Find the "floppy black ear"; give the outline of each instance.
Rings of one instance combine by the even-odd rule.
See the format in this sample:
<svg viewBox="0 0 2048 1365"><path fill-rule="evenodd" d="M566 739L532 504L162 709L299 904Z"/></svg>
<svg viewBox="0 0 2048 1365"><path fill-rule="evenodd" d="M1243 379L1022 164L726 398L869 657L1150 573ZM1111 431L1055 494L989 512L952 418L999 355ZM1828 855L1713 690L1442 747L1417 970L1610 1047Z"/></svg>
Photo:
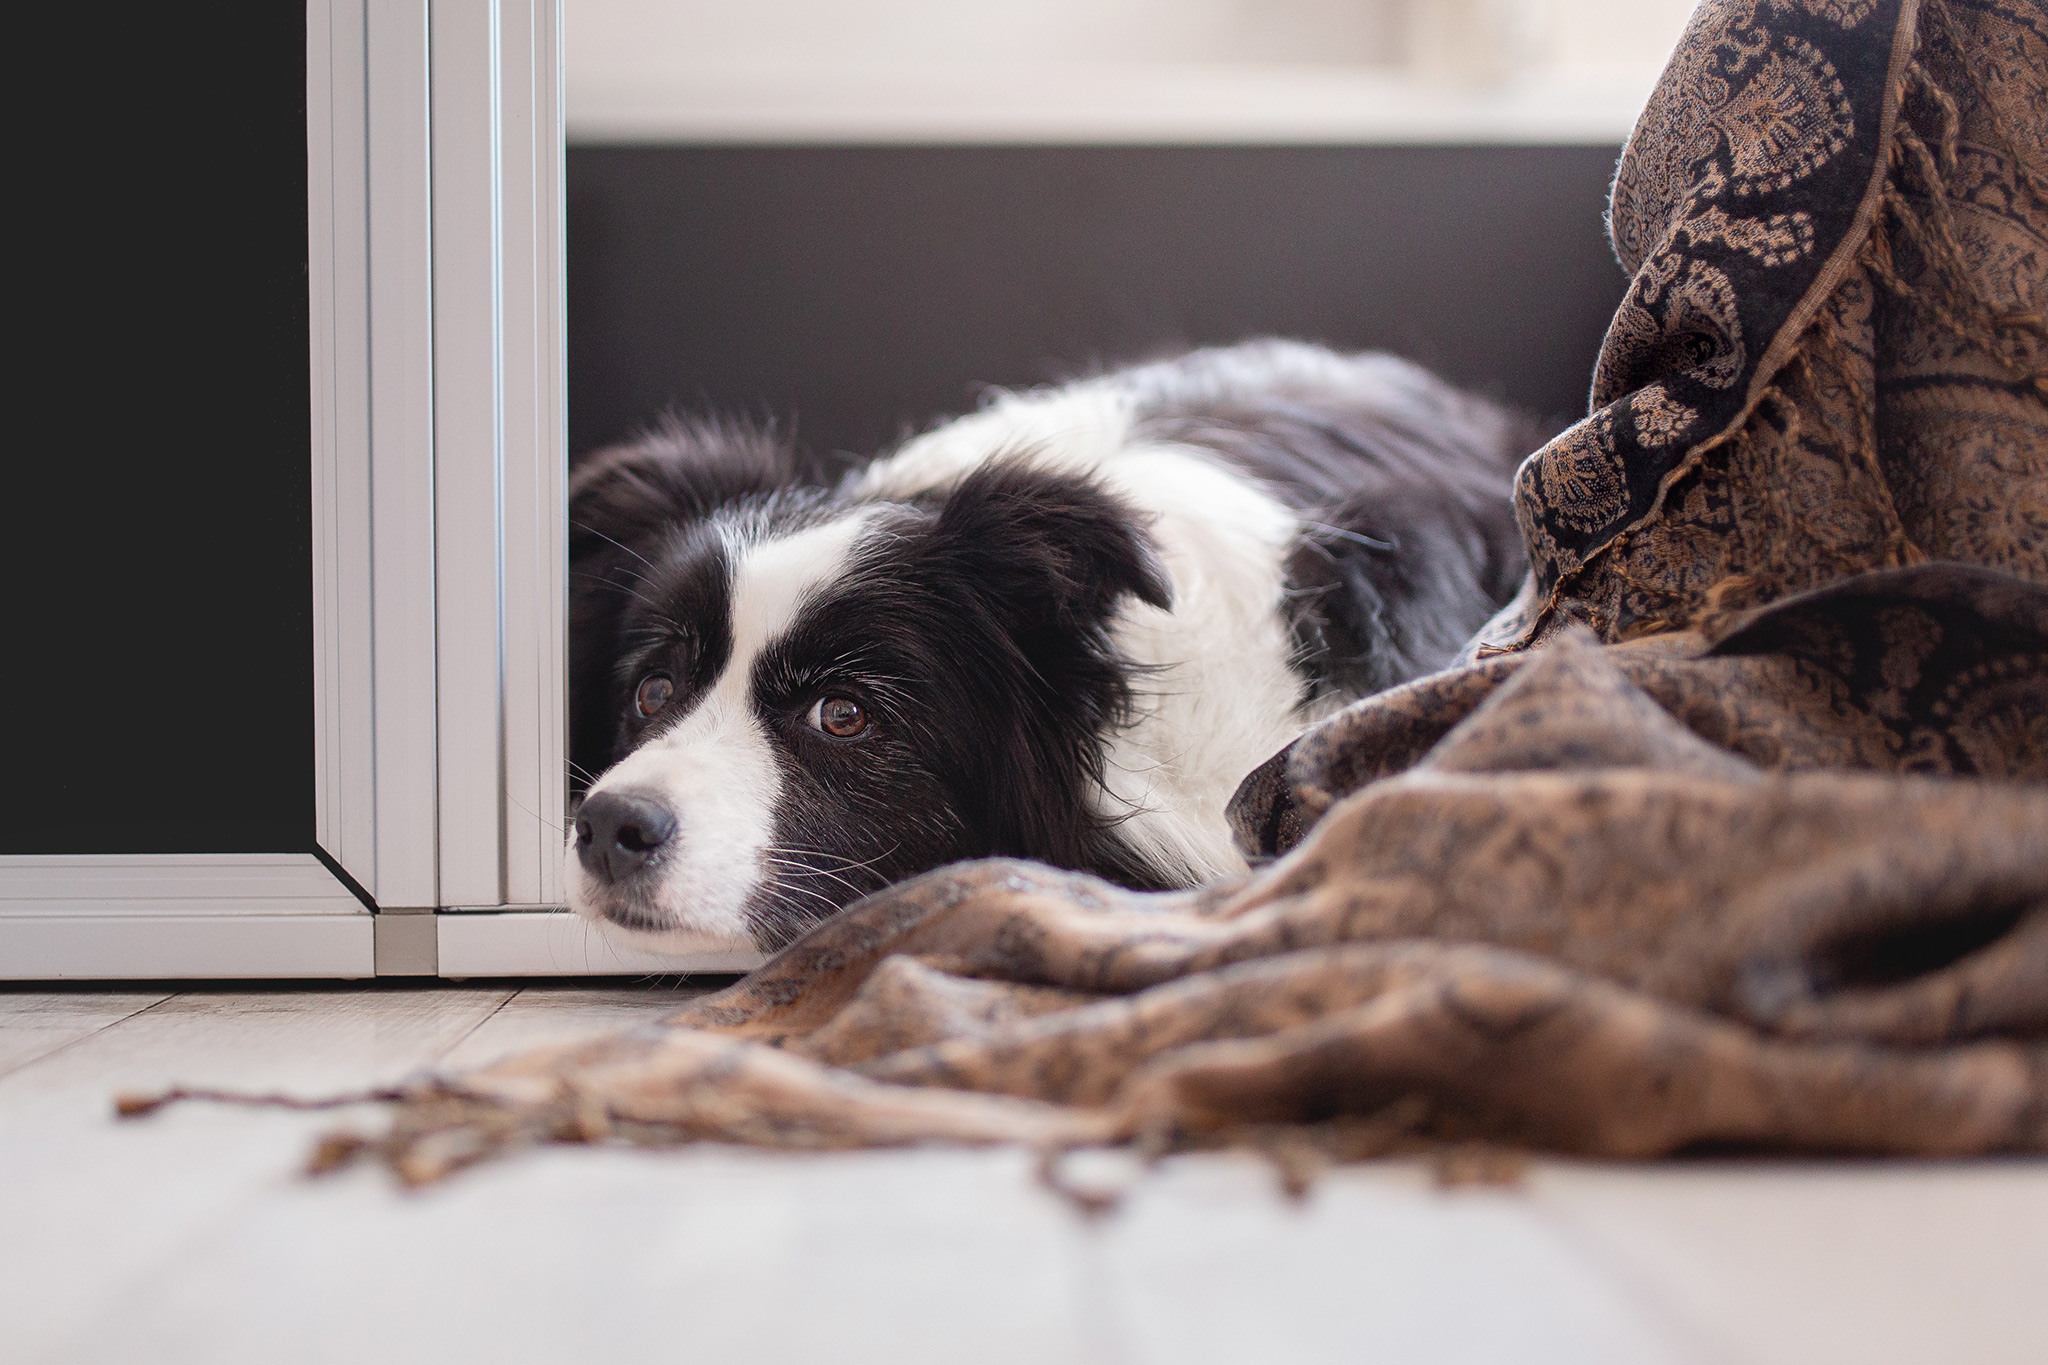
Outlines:
<svg viewBox="0 0 2048 1365"><path fill-rule="evenodd" d="M935 531L949 558L958 565L965 584L995 611L1021 625L1080 633L1102 627L1125 595L1163 610L1172 606L1172 584L1155 550L1143 516L1088 478L1041 469L1023 458L986 463L958 483L939 509Z"/></svg>
<svg viewBox="0 0 2048 1365"><path fill-rule="evenodd" d="M1161 886L1170 883L1112 836L1114 822L1087 793L1103 779L1105 735L1128 718L1135 667L1118 652L1109 627L1126 596L1162 609L1171 606L1171 586L1140 514L1088 479L1048 471L1008 459L984 466L963 480L939 506L927 532L927 580L959 608L946 619L955 647L969 650L982 685L973 690L983 704L963 729L972 735L973 756L960 775L959 799L983 832L989 853L1022 856L1095 872L1132 885Z"/></svg>
<svg viewBox="0 0 2048 1365"><path fill-rule="evenodd" d="M648 535L701 518L733 499L809 482L823 482L827 473L806 459L772 427L714 419L684 419L671 416L639 440L595 452L578 461L569 480L570 558L603 553L606 547L635 546Z"/></svg>

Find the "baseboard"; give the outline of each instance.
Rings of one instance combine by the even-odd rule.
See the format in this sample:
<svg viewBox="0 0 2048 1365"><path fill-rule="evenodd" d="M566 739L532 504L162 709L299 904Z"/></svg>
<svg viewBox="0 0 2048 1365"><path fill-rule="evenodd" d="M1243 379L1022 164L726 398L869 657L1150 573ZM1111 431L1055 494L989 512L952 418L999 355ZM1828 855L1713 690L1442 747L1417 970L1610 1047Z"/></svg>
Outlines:
<svg viewBox="0 0 2048 1365"><path fill-rule="evenodd" d="M0 980L100 979L361 978L375 974L372 915L313 856L304 854L117 855L0 856Z"/></svg>
<svg viewBox="0 0 2048 1365"><path fill-rule="evenodd" d="M436 916L439 975L450 978L525 976L659 976L742 973L760 965L765 955L753 950L735 950L708 943L703 950L659 956L614 943L592 922L565 910L449 911Z"/></svg>
<svg viewBox="0 0 2048 1365"><path fill-rule="evenodd" d="M301 854L0 856L0 980L288 979L293 978L607 976L651 977L745 972L760 964L764 955L707 941L701 949L657 956L611 941L599 927L558 907L370 913L314 856Z"/></svg>
<svg viewBox="0 0 2048 1365"><path fill-rule="evenodd" d="M372 916L361 911L349 916L248 914L154 915L129 916L102 914L0 916L0 980L89 980L369 978L375 974Z"/></svg>

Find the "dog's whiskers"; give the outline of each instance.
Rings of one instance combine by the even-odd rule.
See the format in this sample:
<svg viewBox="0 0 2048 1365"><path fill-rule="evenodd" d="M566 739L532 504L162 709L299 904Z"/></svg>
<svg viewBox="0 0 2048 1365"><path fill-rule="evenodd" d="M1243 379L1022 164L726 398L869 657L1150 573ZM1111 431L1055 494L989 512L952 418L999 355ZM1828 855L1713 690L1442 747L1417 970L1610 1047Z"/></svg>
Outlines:
<svg viewBox="0 0 2048 1365"><path fill-rule="evenodd" d="M506 795L508 800L521 811L545 827L554 831L558 837L566 837L567 831L565 826L549 820L534 811L521 802L508 791Z"/></svg>
<svg viewBox="0 0 2048 1365"><path fill-rule="evenodd" d="M835 898L821 891L815 889L778 881L770 888L778 895L794 894L812 897L826 907L828 914L841 908L840 902Z"/></svg>
<svg viewBox="0 0 2048 1365"><path fill-rule="evenodd" d="M829 869L806 866L763 853L763 861L777 870L779 882L799 878L823 877L839 884L858 895L864 894L876 888L871 886L865 887L845 876Z"/></svg>
<svg viewBox="0 0 2048 1365"><path fill-rule="evenodd" d="M665 610L661 605L628 585L619 583L608 577L588 573L572 572L571 576L602 584L607 587L631 596L658 614Z"/></svg>
<svg viewBox="0 0 2048 1365"><path fill-rule="evenodd" d="M777 869L777 881L814 894L823 894L794 884L796 878L823 878L840 886L857 898L867 895L886 884L888 878L872 871L874 865L895 854L900 844L865 861L856 861L827 851L785 845L763 850L761 855L763 862ZM814 859L835 859L839 867L819 865ZM848 873L870 872L870 876L857 879Z"/></svg>
<svg viewBox="0 0 2048 1365"><path fill-rule="evenodd" d="M856 871L868 869L896 853L901 848L899 843L867 860L854 860L826 850L793 845L778 845L772 851L779 854L800 855L806 858L828 858L837 860L840 871Z"/></svg>
<svg viewBox="0 0 2048 1365"><path fill-rule="evenodd" d="M629 554L651 569L656 569L655 565L638 552L622 542L586 523L572 520L571 525L575 528L597 536Z"/></svg>

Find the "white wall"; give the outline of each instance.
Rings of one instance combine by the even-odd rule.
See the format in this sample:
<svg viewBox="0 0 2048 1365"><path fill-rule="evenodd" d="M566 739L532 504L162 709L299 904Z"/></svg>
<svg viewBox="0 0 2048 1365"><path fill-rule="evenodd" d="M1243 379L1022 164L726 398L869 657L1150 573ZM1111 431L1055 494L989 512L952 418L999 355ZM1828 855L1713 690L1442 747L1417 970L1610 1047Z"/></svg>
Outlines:
<svg viewBox="0 0 2048 1365"><path fill-rule="evenodd" d="M583 140L1015 141L1466 140L1574 140L1623 136L1691 10L1691 0L565 0L567 109L572 138Z"/></svg>
<svg viewBox="0 0 2048 1365"><path fill-rule="evenodd" d="M566 17L571 73L641 72L679 62L692 66L839 63L898 66L967 63L1302 61L1333 63L1384 61L1390 52L1388 7L1361 0L744 0L569 0Z"/></svg>

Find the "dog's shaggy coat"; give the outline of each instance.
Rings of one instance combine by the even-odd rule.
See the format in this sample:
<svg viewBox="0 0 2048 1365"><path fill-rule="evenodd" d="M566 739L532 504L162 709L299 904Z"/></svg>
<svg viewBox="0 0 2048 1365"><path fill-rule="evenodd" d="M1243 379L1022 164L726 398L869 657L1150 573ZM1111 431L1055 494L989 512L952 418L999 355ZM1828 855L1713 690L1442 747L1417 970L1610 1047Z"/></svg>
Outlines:
<svg viewBox="0 0 2048 1365"><path fill-rule="evenodd" d="M864 466L809 460L770 433L717 423L679 423L586 460L572 478L572 756L589 783L567 856L571 904L660 948L716 941L776 946L860 896L912 873L961 858L1009 854L1094 872L1135 887L1184 886L1243 868L1224 817L1227 800L1247 771L1347 701L1439 668L1518 586L1524 565L1508 499L1513 464L1541 435L1515 416L1396 359L1271 341L1205 351L1042 390L1006 394Z"/></svg>

